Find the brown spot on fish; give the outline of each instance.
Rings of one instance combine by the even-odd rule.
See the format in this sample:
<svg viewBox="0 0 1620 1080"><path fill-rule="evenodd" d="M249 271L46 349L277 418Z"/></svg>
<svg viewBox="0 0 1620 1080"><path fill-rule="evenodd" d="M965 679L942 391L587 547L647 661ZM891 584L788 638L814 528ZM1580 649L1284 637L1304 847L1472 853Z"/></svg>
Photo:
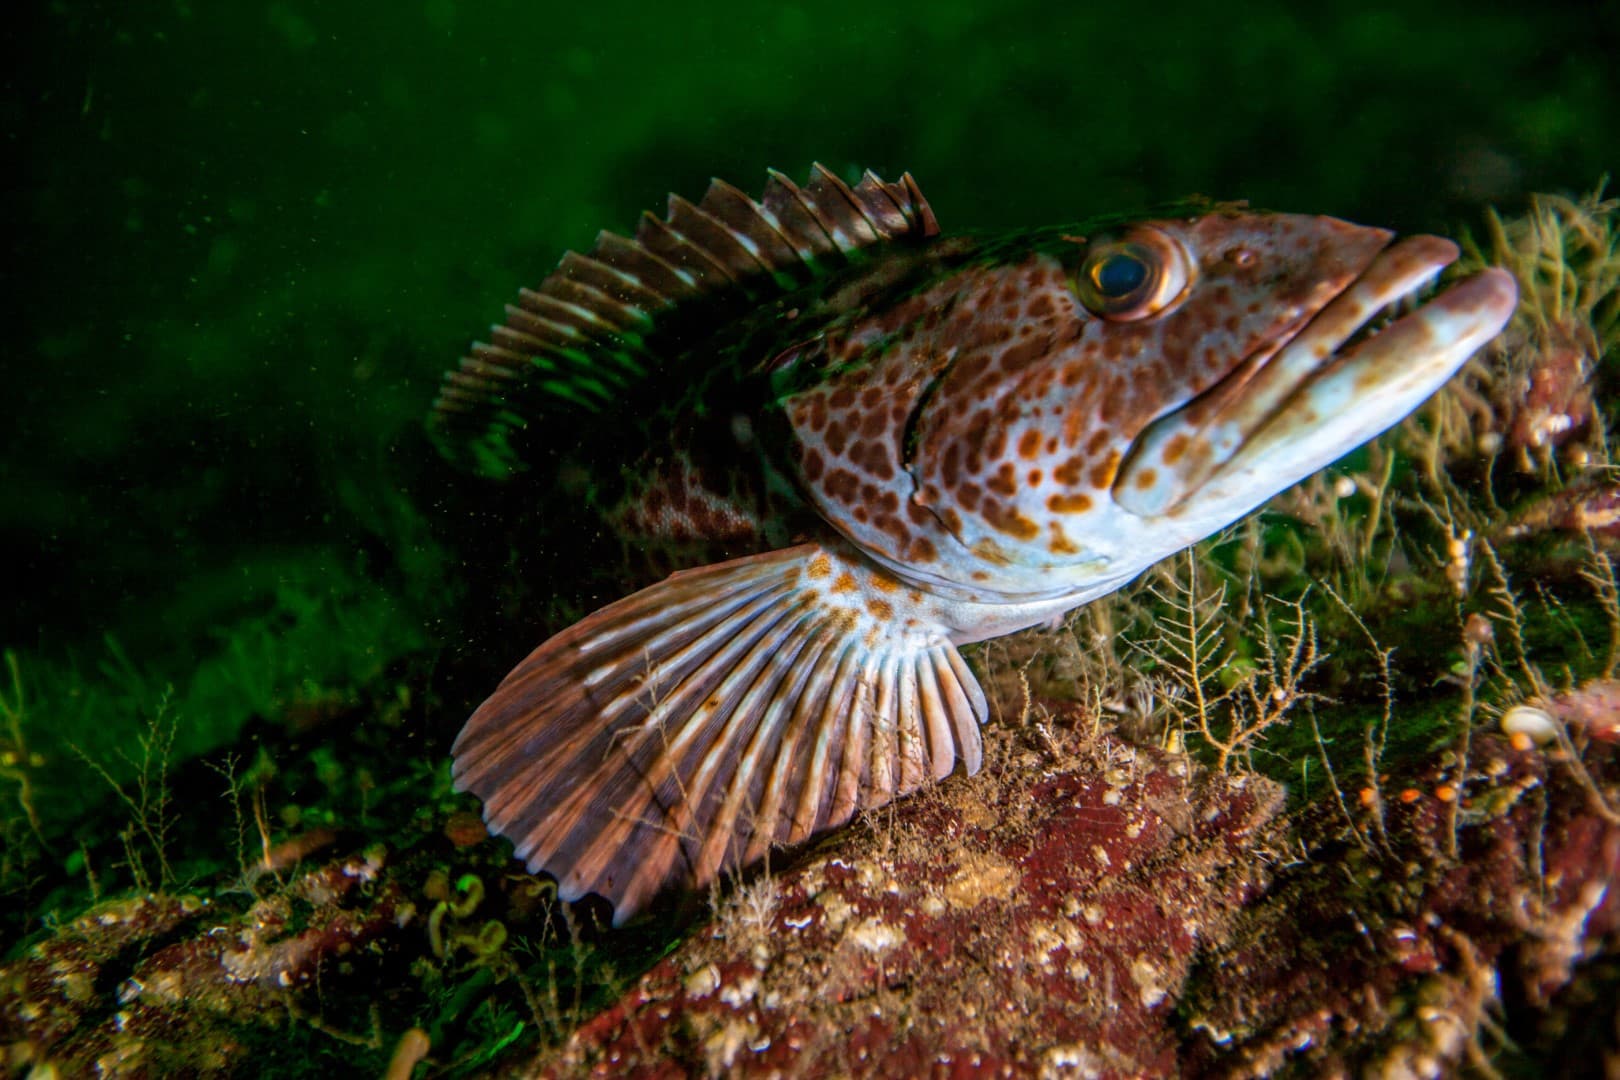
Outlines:
<svg viewBox="0 0 1620 1080"><path fill-rule="evenodd" d="M882 574L873 574L870 579L872 587L881 592L891 593L897 590L899 586L895 580Z"/></svg>
<svg viewBox="0 0 1620 1080"><path fill-rule="evenodd" d="M1185 453L1190 442L1188 436L1184 433L1177 433L1166 443L1162 458L1166 465L1174 465Z"/></svg>
<svg viewBox="0 0 1620 1080"><path fill-rule="evenodd" d="M1121 380L1116 375L1110 381L1103 394L1097 410L1097 416L1100 422L1106 425L1112 424L1118 415L1118 409L1123 405L1124 387Z"/></svg>
<svg viewBox="0 0 1620 1080"><path fill-rule="evenodd" d="M893 615L893 606L883 599L872 598L866 604L867 611L875 617L884 620L890 620Z"/></svg>
<svg viewBox="0 0 1620 1080"><path fill-rule="evenodd" d="M834 593L842 593L854 591L857 587L856 582L852 575L846 572L841 572L830 587L830 591Z"/></svg>
<svg viewBox="0 0 1620 1080"><path fill-rule="evenodd" d="M1027 460L1034 459L1039 453L1042 435L1039 430L1033 427L1026 430L1020 437L1018 444L1018 455Z"/></svg>
<svg viewBox="0 0 1620 1080"><path fill-rule="evenodd" d="M1087 494L1056 494L1049 497L1046 504L1049 509L1056 513L1076 513L1088 511L1093 507L1093 501Z"/></svg>
<svg viewBox="0 0 1620 1080"><path fill-rule="evenodd" d="M881 531L894 538L897 544L903 544L910 535L910 530L895 516L888 514L874 515L874 524Z"/></svg>
<svg viewBox="0 0 1620 1080"><path fill-rule="evenodd" d="M986 522L999 531L1018 539L1027 541L1038 535L1039 529L1036 523L1018 513L1015 509L1006 504L987 500L981 512Z"/></svg>
<svg viewBox="0 0 1620 1080"><path fill-rule="evenodd" d="M829 424L825 437L826 444L833 453L842 455L848 443L848 436L841 422L833 419Z"/></svg>
<svg viewBox="0 0 1620 1080"><path fill-rule="evenodd" d="M973 553L993 565L1002 566L1009 565L1011 561L998 545L992 540L988 538L982 538L973 544L971 549Z"/></svg>
<svg viewBox="0 0 1620 1080"><path fill-rule="evenodd" d="M1071 405L1064 417L1063 428L1063 440L1064 444L1071 447L1077 445L1086 424L1080 408Z"/></svg>
<svg viewBox="0 0 1620 1080"><path fill-rule="evenodd" d="M1014 373L1021 371L1038 360L1048 351L1049 343L1043 338L1032 338L1007 349L1003 354L1001 364L1004 371Z"/></svg>
<svg viewBox="0 0 1620 1080"><path fill-rule="evenodd" d="M1080 549L1069 540L1055 521L1051 526L1052 536L1048 544L1049 551L1058 555L1072 555L1079 554Z"/></svg>
<svg viewBox="0 0 1620 1080"><path fill-rule="evenodd" d="M835 468L827 476L824 488L832 498L847 505L852 505L856 502L859 489L859 479L855 474L844 468Z"/></svg>
<svg viewBox="0 0 1620 1080"><path fill-rule="evenodd" d="M956 366L954 374L964 383L971 383L977 381L989 365L989 358L981 352L968 355L959 360Z"/></svg>
<svg viewBox="0 0 1620 1080"><path fill-rule="evenodd" d="M1053 478L1061 484L1072 486L1080 482L1086 459L1079 454L1068 459L1053 470Z"/></svg>
<svg viewBox="0 0 1620 1080"><path fill-rule="evenodd" d="M1017 487L1015 467L1009 462L1004 462L998 469L995 475L987 481L987 486L993 491L1001 495L1009 497L1017 493Z"/></svg>
<svg viewBox="0 0 1620 1080"><path fill-rule="evenodd" d="M814 579L820 579L829 576L833 570L831 560L826 554L817 554L808 563L807 570L808 576Z"/></svg>
<svg viewBox="0 0 1620 1080"><path fill-rule="evenodd" d="M880 467L887 464L882 448L875 443L857 440L848 449L846 456L851 463L864 469L869 473L878 474Z"/></svg>
<svg viewBox="0 0 1620 1080"><path fill-rule="evenodd" d="M1099 490L1105 490L1111 487L1121 460L1121 456L1118 450L1112 450L1105 461L1099 464L1090 471L1090 478L1092 486Z"/></svg>
<svg viewBox="0 0 1620 1080"><path fill-rule="evenodd" d="M814 394L809 397L809 425L812 431L819 433L825 429L829 418L825 397L821 394Z"/></svg>
<svg viewBox="0 0 1620 1080"><path fill-rule="evenodd" d="M1154 486L1157 481L1157 475L1156 470L1149 468L1143 468L1137 475L1134 481L1136 487L1143 490L1146 490Z"/></svg>
<svg viewBox="0 0 1620 1080"><path fill-rule="evenodd" d="M917 537L912 540L905 553L905 557L908 561L919 562L933 562L937 556L935 547L927 538Z"/></svg>

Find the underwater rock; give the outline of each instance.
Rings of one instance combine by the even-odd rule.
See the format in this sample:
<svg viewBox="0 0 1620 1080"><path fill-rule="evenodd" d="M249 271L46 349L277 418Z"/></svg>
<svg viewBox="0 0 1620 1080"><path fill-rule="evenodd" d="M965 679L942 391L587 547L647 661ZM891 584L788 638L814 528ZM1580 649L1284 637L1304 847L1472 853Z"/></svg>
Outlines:
<svg viewBox="0 0 1620 1080"><path fill-rule="evenodd" d="M1515 540L1546 533L1559 533L1590 537L1605 550L1612 550L1620 540L1620 484L1596 484L1573 487L1534 499L1515 513L1501 529L1499 535L1504 539Z"/></svg>
<svg viewBox="0 0 1620 1080"><path fill-rule="evenodd" d="M0 970L0 1040L9 1066L54 1069L57 1075L194 1075L226 1072L246 1066L246 1033L253 1027L277 1029L303 1013L302 997L371 945L411 925L416 909L397 882L382 879L383 856L370 852L311 869L238 915L224 916L210 902L190 896L148 895L108 902L82 915Z"/></svg>
<svg viewBox="0 0 1620 1080"><path fill-rule="evenodd" d="M1432 1075L1474 1056L1502 996L1539 1017L1587 958L1620 932L1620 902L1609 887L1620 869L1620 826L1591 793L1613 788L1619 765L1611 747L1593 747L1579 772L1553 754L1517 749L1496 735L1476 738L1470 784L1459 799L1442 756L1410 776L1414 798L1389 800L1384 847L1369 827L1353 843L1341 815L1315 808L1290 824L1282 814L1282 789L1260 777L1216 775L1180 757L1099 740L1047 754L1007 738L981 781L948 784L938 793L869 819L864 834L786 871L748 881L720 906L716 919L562 1044L523 1069L545 1075L767 1074L791 1068L803 1075L1263 1075L1292 1062L1319 1076L1367 1068L1385 1075Z"/></svg>
<svg viewBox="0 0 1620 1080"><path fill-rule="evenodd" d="M711 1072L804 1068L811 1074L915 1075L919 1068L987 1075L1089 1061L1123 1074L1161 1074L1175 1065L1174 996L1203 938L1219 935L1265 884L1267 839L1282 801L1281 788L1265 779L1189 773L1185 761L1103 740L1087 756L1051 770L1036 750L1007 746L993 775L873 818L864 837L777 877L758 877L725 902L715 921L544 1061L557 1074L597 1066L619 1073L663 1061Z"/></svg>

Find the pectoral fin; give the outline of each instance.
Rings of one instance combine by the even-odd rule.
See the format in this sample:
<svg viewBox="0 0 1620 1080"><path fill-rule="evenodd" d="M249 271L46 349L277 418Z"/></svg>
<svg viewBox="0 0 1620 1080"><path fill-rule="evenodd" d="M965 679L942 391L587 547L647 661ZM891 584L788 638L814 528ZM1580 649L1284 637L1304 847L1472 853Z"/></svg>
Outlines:
<svg viewBox="0 0 1620 1080"><path fill-rule="evenodd" d="M960 758L969 774L979 769L985 697L923 594L908 589L852 553L808 544L679 573L594 613L534 650L473 715L455 742L454 781L481 798L489 828L511 839L530 871L555 874L563 899L597 892L612 902L619 924L668 884L702 887L725 870L754 861L775 844L793 844L949 773Z"/></svg>

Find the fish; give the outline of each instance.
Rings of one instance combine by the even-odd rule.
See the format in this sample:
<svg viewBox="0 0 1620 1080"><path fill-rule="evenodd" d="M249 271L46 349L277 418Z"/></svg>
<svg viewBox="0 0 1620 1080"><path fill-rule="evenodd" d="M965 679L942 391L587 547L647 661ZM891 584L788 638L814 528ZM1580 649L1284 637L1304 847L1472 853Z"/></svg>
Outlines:
<svg viewBox="0 0 1620 1080"><path fill-rule="evenodd" d="M1409 415L1507 322L1518 300L1513 276L1491 267L1438 287L1459 249L1451 240L1209 200L1014 232L945 234L911 174L890 183L869 170L854 184L818 164L803 187L772 170L758 200L717 179L697 203L671 195L666 215L643 214L633 238L603 231L588 254L571 253L446 375L431 420L432 435L450 459L489 477L532 476L543 489L577 493L604 535L674 572L567 625L524 657L467 720L452 748L454 785L481 800L487 829L509 839L530 873L554 876L560 898L605 897L619 926L667 891L698 890L955 772L978 771L988 706L961 646L1057 620L1224 527Z"/></svg>

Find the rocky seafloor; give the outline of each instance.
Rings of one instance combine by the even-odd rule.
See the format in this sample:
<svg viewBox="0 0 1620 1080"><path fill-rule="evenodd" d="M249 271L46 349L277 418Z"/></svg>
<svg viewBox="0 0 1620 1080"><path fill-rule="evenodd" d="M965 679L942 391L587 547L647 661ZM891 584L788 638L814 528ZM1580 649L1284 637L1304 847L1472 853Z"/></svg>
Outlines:
<svg viewBox="0 0 1620 1080"><path fill-rule="evenodd" d="M1383 843L1364 819L1351 842L1335 820L1284 822L1280 787L1258 776L1222 776L1175 757L1065 730L1060 712L1045 744L1006 738L988 775L909 803L831 852L743 886L700 931L533 1067L552 1075L675 1076L691 1072L799 1075L1269 1075L1287 1065L1314 1075L1434 1076L1485 1063L1511 1040L1533 1046L1580 1041L1611 1069L1620 1064L1613 964L1579 967L1620 944L1620 823L1559 755L1491 735L1475 748L1473 782L1459 812L1435 794L1444 765L1408 777L1419 795L1384 807ZM1590 780L1611 790L1620 767L1614 743L1595 743L1583 758Z"/></svg>

